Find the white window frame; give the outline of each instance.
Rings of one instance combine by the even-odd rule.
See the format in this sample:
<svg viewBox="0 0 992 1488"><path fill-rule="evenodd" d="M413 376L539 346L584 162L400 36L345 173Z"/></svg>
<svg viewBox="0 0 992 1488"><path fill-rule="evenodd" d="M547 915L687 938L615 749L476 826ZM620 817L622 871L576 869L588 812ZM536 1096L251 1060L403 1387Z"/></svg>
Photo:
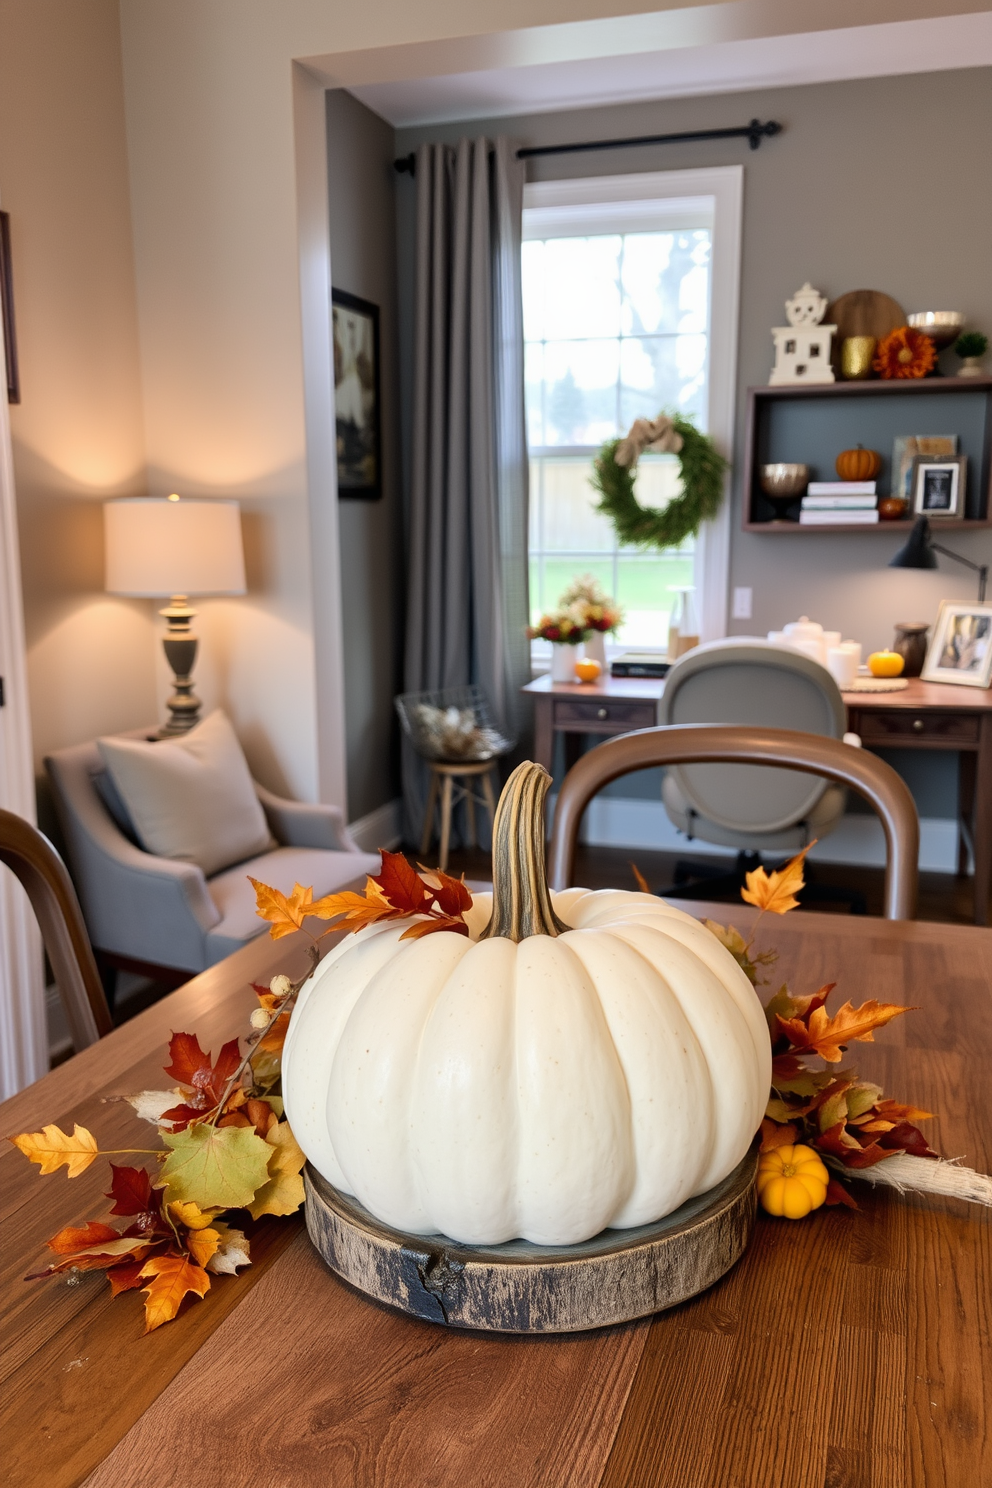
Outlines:
<svg viewBox="0 0 992 1488"><path fill-rule="evenodd" d="M732 460L735 411L743 199L743 166L734 166L526 183L524 188L525 238L606 233L615 223L620 231L646 231L679 226L679 208L685 206L685 223L698 222L701 208L712 220L707 428L724 457ZM696 540L694 570L701 639L706 642L727 635L730 540L730 494L728 473L721 510L713 521L704 523Z"/></svg>

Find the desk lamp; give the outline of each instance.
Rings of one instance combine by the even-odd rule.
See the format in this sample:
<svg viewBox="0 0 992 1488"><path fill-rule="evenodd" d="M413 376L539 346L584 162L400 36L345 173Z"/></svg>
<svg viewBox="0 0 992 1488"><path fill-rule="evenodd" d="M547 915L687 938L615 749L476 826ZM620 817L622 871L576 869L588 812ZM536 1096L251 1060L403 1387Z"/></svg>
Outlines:
<svg viewBox="0 0 992 1488"><path fill-rule="evenodd" d="M169 597L170 603L159 612L169 623L163 646L174 677L174 695L167 700L171 717L159 731L160 738L185 733L199 722L200 701L193 692L191 675L199 642L190 629L196 611L188 605L190 595L243 595L246 589L239 505L234 500L181 498L176 493L165 498L126 498L105 502L106 591L131 597Z"/></svg>
<svg viewBox="0 0 992 1488"><path fill-rule="evenodd" d="M916 520L906 543L891 559L888 567L935 570L938 566L936 555L938 553L971 569L979 575L978 601L985 600L989 566L977 564L959 554L947 549L933 541L930 525L927 517L921 516Z"/></svg>

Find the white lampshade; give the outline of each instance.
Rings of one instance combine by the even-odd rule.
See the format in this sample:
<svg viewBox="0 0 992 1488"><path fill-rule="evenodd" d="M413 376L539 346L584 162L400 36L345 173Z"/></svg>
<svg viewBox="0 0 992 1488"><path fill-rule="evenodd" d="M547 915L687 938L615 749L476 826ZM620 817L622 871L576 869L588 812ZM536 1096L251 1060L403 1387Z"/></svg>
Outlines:
<svg viewBox="0 0 992 1488"><path fill-rule="evenodd" d="M222 499L126 498L105 502L106 591L123 595L141 597L244 594L246 587L239 504L235 501Z"/></svg>

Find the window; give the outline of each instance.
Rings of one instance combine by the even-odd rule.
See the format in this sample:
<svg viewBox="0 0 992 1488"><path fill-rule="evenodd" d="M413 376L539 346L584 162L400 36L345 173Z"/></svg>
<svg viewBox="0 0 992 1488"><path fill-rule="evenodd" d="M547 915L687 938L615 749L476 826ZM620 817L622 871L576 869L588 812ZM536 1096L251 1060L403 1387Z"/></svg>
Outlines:
<svg viewBox="0 0 992 1488"><path fill-rule="evenodd" d="M713 319L728 297L717 292L716 233L725 227L709 177L732 176L739 187L739 170L536 183L525 188L522 261L528 436L531 473L530 512L530 603L533 618L553 606L573 576L591 571L626 610L618 639L620 649L664 647L676 587L696 583L698 609L706 610L705 590L713 585L698 542L664 553L619 547L611 524L595 511L597 497L589 482L593 458L603 440L625 433L636 416L654 417L662 407L691 413L701 428L714 433L713 343L722 339ZM645 504L662 505L678 490L678 465L673 456L648 456L638 466L638 496ZM725 619L726 555L724 543L721 603L710 607ZM723 635L721 616L710 614L710 632ZM704 177L708 193L685 191ZM535 661L551 648L534 642ZM736 238L731 246L736 283Z"/></svg>

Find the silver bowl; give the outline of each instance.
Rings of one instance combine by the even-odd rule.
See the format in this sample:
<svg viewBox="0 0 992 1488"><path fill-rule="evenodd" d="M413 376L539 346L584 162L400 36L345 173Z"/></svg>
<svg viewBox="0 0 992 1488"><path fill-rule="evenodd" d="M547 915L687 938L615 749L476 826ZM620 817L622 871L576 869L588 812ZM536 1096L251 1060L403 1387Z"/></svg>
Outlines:
<svg viewBox="0 0 992 1488"><path fill-rule="evenodd" d="M958 336L964 328L966 319L962 313L946 311L915 312L907 316L907 324L912 328L925 333L931 338L938 350L951 344Z"/></svg>
<svg viewBox="0 0 992 1488"><path fill-rule="evenodd" d="M763 493L775 510L777 519L784 519L790 506L805 492L811 473L809 465L792 463L774 463L760 466L760 485Z"/></svg>

